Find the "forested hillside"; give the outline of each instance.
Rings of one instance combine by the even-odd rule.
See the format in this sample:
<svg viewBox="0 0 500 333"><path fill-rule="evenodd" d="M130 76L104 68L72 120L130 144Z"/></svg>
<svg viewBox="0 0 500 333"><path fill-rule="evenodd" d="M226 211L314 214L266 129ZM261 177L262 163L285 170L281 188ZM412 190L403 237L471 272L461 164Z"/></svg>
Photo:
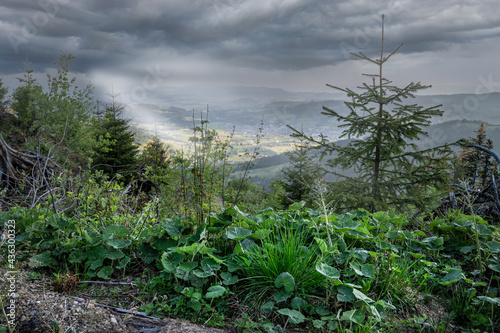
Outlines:
<svg viewBox="0 0 500 333"><path fill-rule="evenodd" d="M110 324L117 332L131 316L186 319L201 324L239 332L492 332L500 330L500 203L498 187L500 157L494 152L500 141L500 120L493 110L496 94L480 101L483 107L467 120L448 113L432 98L414 96L429 87L413 82L401 87L385 78L384 70L395 53L384 53L383 34L381 58L369 58L361 52L353 55L371 64L376 74L356 90L330 85L332 89L346 94L345 101L295 101L283 90L274 91L287 101L268 100L254 108L252 99L241 100L237 108L218 112L205 105L201 112L181 107L144 106L143 121L130 119L126 106L118 103L116 93L103 102L96 98L92 84L80 88L69 70L73 56L62 54L56 63L57 73L39 83L28 63L16 88L9 93L0 80L0 207L2 264L8 272L21 271L31 280L51 281L42 287L86 300L95 299L122 310ZM68 332L74 324L67 313L56 317L42 316L35 302L21 302L16 292L16 277L2 279L0 332L13 332L22 327ZM236 117L245 134L232 129L227 119Z"/></svg>

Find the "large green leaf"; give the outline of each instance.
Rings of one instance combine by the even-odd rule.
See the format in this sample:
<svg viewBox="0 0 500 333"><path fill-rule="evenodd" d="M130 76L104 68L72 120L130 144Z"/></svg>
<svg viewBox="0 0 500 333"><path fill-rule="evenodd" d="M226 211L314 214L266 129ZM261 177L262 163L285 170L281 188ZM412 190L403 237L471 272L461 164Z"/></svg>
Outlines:
<svg viewBox="0 0 500 333"><path fill-rule="evenodd" d="M130 261L131 263L131 258L127 256L126 256L120 261L119 265L116 266L117 269L123 269Z"/></svg>
<svg viewBox="0 0 500 333"><path fill-rule="evenodd" d="M365 318L365 314L364 311L357 309L359 310L352 310L343 312L341 319L343 321L347 321L355 323L359 325L362 324Z"/></svg>
<svg viewBox="0 0 500 333"><path fill-rule="evenodd" d="M255 231L251 236L253 238L261 240L266 238L272 231L273 230L267 229L259 229Z"/></svg>
<svg viewBox="0 0 500 333"><path fill-rule="evenodd" d="M339 292L337 295L338 300L341 302L352 302L356 297L353 292L354 288L351 287L346 285L339 285L341 286L337 286L337 291Z"/></svg>
<svg viewBox="0 0 500 333"><path fill-rule="evenodd" d="M133 242L129 239L109 239L105 242L109 245L116 249L119 249L128 247Z"/></svg>
<svg viewBox="0 0 500 333"><path fill-rule="evenodd" d="M299 324L305 321L305 316L300 312L296 310L292 310L287 308L285 308L277 311L277 312L281 314L289 317L289 322L292 324Z"/></svg>
<svg viewBox="0 0 500 333"><path fill-rule="evenodd" d="M238 240L242 240L251 235L252 235L252 231L249 230L241 227L231 227L227 229L226 236L229 238L227 239Z"/></svg>
<svg viewBox="0 0 500 333"><path fill-rule="evenodd" d="M488 226L488 225L481 224L477 223L477 228L479 235L485 236L489 236L492 235L493 231Z"/></svg>
<svg viewBox="0 0 500 333"><path fill-rule="evenodd" d="M153 237L152 243L153 247L159 251L166 251L177 246L177 241L173 239L164 237L160 238L155 237L154 239Z"/></svg>
<svg viewBox="0 0 500 333"><path fill-rule="evenodd" d="M164 269L167 273L171 273L175 271L176 266L184 260L184 255L183 255L179 253L170 251L171 252L164 252L161 257L161 262L164 268Z"/></svg>
<svg viewBox="0 0 500 333"><path fill-rule="evenodd" d="M316 266L316 271L325 276L333 280L339 280L340 276L340 272L335 268L330 266L325 263L318 263Z"/></svg>
<svg viewBox="0 0 500 333"><path fill-rule="evenodd" d="M261 309L262 313L271 313L275 308L275 303L271 301L269 301L267 302L261 306Z"/></svg>
<svg viewBox="0 0 500 333"><path fill-rule="evenodd" d="M95 270L103 265L103 261L102 259L99 259L92 261L90 267L91 270Z"/></svg>
<svg viewBox="0 0 500 333"><path fill-rule="evenodd" d="M204 271L208 271L213 272L211 271L216 271L220 270L221 266L221 265L211 258L205 258L207 259L203 259L201 263L202 268Z"/></svg>
<svg viewBox="0 0 500 333"><path fill-rule="evenodd" d="M48 224L59 230L61 230L65 228L65 227L69 225L69 223L66 218L57 215L53 215L48 218L47 219Z"/></svg>
<svg viewBox="0 0 500 333"><path fill-rule="evenodd" d="M446 286L457 282L461 279L463 275L461 270L460 269L452 268L444 277L439 280L439 283L442 285Z"/></svg>
<svg viewBox="0 0 500 333"><path fill-rule="evenodd" d="M290 211L296 210L300 210L305 206L306 202L304 201L299 201L301 202L296 202L290 205L289 208Z"/></svg>
<svg viewBox="0 0 500 333"><path fill-rule="evenodd" d="M499 253L500 251L500 242L492 241L488 241L486 244L489 249L494 253Z"/></svg>
<svg viewBox="0 0 500 333"><path fill-rule="evenodd" d="M220 274L223 280L223 284L226 285L232 285L237 283L239 279L237 275L232 275L231 273L227 272L223 272Z"/></svg>
<svg viewBox="0 0 500 333"><path fill-rule="evenodd" d="M205 298L207 298L211 299L221 297L225 292L226 294L227 290L225 287L218 285L216 285L209 288L208 288Z"/></svg>
<svg viewBox="0 0 500 333"><path fill-rule="evenodd" d="M110 277L111 275L114 271L113 267L109 266L104 266L97 272L97 276L103 279L109 279L112 277Z"/></svg>
<svg viewBox="0 0 500 333"><path fill-rule="evenodd" d="M274 295L273 296L276 302L276 303L280 303L285 301L289 298L290 298L292 294L291 292L287 292L283 290L279 290L278 292L274 293Z"/></svg>
<svg viewBox="0 0 500 333"><path fill-rule="evenodd" d="M113 248L112 249L108 249L106 252L105 257L110 259L113 260L120 259L124 257L125 256L123 252L117 249Z"/></svg>
<svg viewBox="0 0 500 333"><path fill-rule="evenodd" d="M477 298L482 301L485 301L491 304L495 305L500 306L500 298L498 297L493 298L485 296L478 296Z"/></svg>
<svg viewBox="0 0 500 333"><path fill-rule="evenodd" d="M286 272L283 272L276 278L274 283L277 289L278 288L284 287L284 290L289 293L293 291L295 287L295 281L293 277L290 273Z"/></svg>
<svg viewBox="0 0 500 333"><path fill-rule="evenodd" d="M121 225L111 225L104 230L102 236L104 240L107 240L112 239L125 237L129 235L129 230L125 227Z"/></svg>
<svg viewBox="0 0 500 333"><path fill-rule="evenodd" d="M371 303L374 302L373 300L360 291L356 289L353 289L352 292L355 297L359 300L363 301L367 303Z"/></svg>
<svg viewBox="0 0 500 333"><path fill-rule="evenodd" d="M53 266L57 265L57 261L53 258L51 257L51 253L50 251L46 251L42 253L34 256L30 258L29 263L30 267L40 267Z"/></svg>
<svg viewBox="0 0 500 333"><path fill-rule="evenodd" d="M293 309L298 310L299 310L307 305L307 302L303 299L299 297L294 297L291 301L291 303L290 303Z"/></svg>

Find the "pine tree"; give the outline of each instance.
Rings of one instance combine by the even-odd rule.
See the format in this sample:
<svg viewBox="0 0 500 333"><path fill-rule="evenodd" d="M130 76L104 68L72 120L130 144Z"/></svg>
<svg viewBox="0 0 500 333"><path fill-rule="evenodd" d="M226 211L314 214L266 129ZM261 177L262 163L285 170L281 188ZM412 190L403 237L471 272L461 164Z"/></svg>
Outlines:
<svg viewBox="0 0 500 333"><path fill-rule="evenodd" d="M168 153L170 146L164 144L156 134L145 146L141 154L141 159L147 166L151 166L154 170L165 166L168 158Z"/></svg>
<svg viewBox="0 0 500 333"><path fill-rule="evenodd" d="M491 174L495 173L497 179L499 179L497 173L497 163L493 160L492 156L484 152L473 147L464 147L460 153L459 157L460 163L464 173L463 175L468 181L470 187L473 188L477 185L484 187L492 181ZM470 143L482 146L493 151L493 144L492 140L486 137L485 123L481 123L480 128L475 133L477 134L475 138L472 137L469 139Z"/></svg>
<svg viewBox="0 0 500 333"><path fill-rule="evenodd" d="M327 161L328 166L332 168L332 173L345 180L335 185L342 190L340 194L349 197L344 201L373 210L386 209L407 204L424 209L430 200L426 194L430 188L445 184L448 177L446 157L450 152L448 145L422 151L411 141L427 134L422 128L430 125L432 116L441 116L443 111L439 110L440 105L427 108L413 104L404 104L405 100L412 98L417 91L430 87L412 82L401 88L394 85L384 77L383 66L399 49L403 44L387 56L384 55L384 16L382 16L382 36L380 58L372 59L361 52L352 55L376 65L378 70L376 74L364 74L372 79L370 83L363 83L359 92L330 85L328 86L346 93L351 100L344 103L349 109L348 115L344 115L324 106L322 114L336 118L344 129L341 136L351 140L345 147L328 140L323 135L318 139L290 127L295 132L294 136L303 137L318 144L318 148L323 148L322 157L331 156ZM350 177L338 171L353 170L357 176Z"/></svg>
<svg viewBox="0 0 500 333"><path fill-rule="evenodd" d="M96 127L94 135L96 143L93 152L93 165L95 169L102 170L108 175L112 175L125 172L133 167L137 162L137 155L138 147L134 143L134 133L130 132L129 120L122 118L123 107L118 105L114 102L110 105L106 105L103 118L94 122Z"/></svg>
<svg viewBox="0 0 500 333"><path fill-rule="evenodd" d="M290 164L287 168L283 170L283 187L285 192L282 203L286 207L295 202L305 201L308 207L313 207L314 200L310 194L315 179L321 178L324 174L319 165L312 160L310 152L311 152L310 142L301 136L298 143L295 144L295 149L287 154Z"/></svg>

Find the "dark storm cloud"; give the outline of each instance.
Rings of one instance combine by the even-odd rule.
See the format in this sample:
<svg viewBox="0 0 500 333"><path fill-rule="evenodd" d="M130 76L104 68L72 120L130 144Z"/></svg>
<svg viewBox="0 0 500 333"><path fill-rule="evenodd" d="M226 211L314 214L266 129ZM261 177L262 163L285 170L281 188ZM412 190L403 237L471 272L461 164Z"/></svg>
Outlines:
<svg viewBox="0 0 500 333"><path fill-rule="evenodd" d="M497 3L492 0L477 1L435 0L411 1L354 0L348 1L314 0L222 0L213 1L199 0L188 1L134 0L3 0L0 6L1 47L0 52L0 72L7 74L17 73L27 56L36 68L43 70L53 66L61 50L76 55L77 59L72 66L72 70L84 73L97 70L140 72L136 64L140 62L170 63L180 64L184 61L197 61L208 64L222 64L229 69L240 68L263 70L297 71L338 64L354 58L348 53L360 51L370 56L378 56L380 44L380 18L383 13L386 18L386 46L389 51L405 41L401 54L441 51L488 39L497 40L500 34L500 19L496 13Z"/></svg>

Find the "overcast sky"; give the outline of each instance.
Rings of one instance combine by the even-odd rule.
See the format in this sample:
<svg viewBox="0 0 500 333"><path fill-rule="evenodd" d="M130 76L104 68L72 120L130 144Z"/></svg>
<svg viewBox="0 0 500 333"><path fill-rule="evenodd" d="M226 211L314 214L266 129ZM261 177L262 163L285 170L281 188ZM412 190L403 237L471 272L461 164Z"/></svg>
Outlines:
<svg viewBox="0 0 500 333"><path fill-rule="evenodd" d="M334 0L47 0L1 0L0 5L0 70L5 83L14 85L26 58L39 73L50 71L62 51L77 56L71 65L73 71L100 89L138 98L171 86L202 85L233 85L273 87L293 91L329 91L325 83L352 88L363 81L362 72L374 72L376 68L351 56L349 52L360 51L376 58L380 52L381 14L386 16L386 48L389 52L404 41L404 45L386 66L386 76L399 84L414 81L434 85L426 94L500 91L500 8L497 0L403 0L399 1L359 0L340 1Z"/></svg>

